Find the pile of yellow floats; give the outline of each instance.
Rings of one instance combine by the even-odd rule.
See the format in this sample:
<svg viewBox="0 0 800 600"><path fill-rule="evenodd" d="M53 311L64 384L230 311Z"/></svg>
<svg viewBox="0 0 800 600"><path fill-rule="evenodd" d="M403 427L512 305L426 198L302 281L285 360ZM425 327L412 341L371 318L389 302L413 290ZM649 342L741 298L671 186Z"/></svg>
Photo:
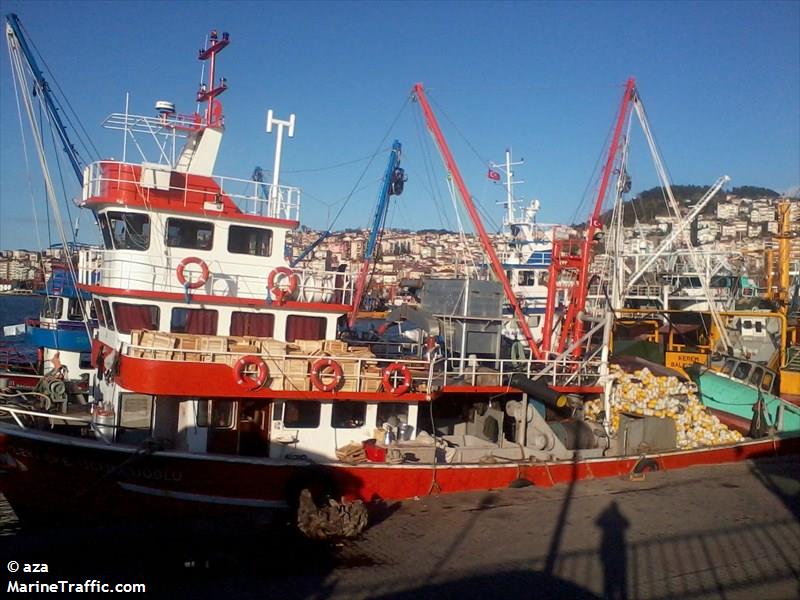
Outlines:
<svg viewBox="0 0 800 600"><path fill-rule="evenodd" d="M614 431L618 430L620 413L667 418L675 420L678 448L686 449L739 442L744 438L739 432L731 430L710 413L697 397L694 385L682 382L672 376L655 376L646 367L628 374L616 365L611 365L609 377L615 381L611 398L611 423ZM585 403L586 419L598 420L603 407L602 398Z"/></svg>

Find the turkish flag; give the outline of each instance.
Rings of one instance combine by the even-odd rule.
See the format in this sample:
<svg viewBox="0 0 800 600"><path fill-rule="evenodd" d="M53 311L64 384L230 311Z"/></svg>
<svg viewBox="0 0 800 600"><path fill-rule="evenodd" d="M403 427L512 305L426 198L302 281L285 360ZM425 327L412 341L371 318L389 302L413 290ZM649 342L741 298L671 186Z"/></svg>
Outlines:
<svg viewBox="0 0 800 600"><path fill-rule="evenodd" d="M494 181L500 181L501 177L500 173L494 170L490 169L488 171L488 178Z"/></svg>

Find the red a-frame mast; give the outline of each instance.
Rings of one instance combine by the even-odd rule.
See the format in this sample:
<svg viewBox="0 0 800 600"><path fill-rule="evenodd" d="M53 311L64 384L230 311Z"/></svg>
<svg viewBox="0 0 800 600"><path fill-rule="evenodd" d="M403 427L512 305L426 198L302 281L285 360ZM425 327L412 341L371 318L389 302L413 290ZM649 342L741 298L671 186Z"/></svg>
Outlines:
<svg viewBox="0 0 800 600"><path fill-rule="evenodd" d="M418 83L413 88L413 94L420 104L428 127L434 138L448 170L451 174L481 242L484 251L489 258L495 276L501 282L508 301L512 306L518 323L529 345L533 358L541 359L542 355L538 345L534 340L528 324L510 285L503 268L497 256L491 241L484 228L462 176L446 142L438 123L424 92L422 84Z"/></svg>

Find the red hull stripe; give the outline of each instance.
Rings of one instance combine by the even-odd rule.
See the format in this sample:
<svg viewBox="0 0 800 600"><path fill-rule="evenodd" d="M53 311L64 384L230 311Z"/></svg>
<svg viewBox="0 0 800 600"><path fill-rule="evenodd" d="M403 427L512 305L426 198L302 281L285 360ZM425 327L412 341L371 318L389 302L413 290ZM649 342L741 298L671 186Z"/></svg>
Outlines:
<svg viewBox="0 0 800 600"><path fill-rule="evenodd" d="M342 304L308 303L290 301L280 304L274 302L268 305L264 299L248 298L237 298L200 294L194 293L191 298L194 303L209 305L217 304L222 305L244 306L256 308L263 308L267 306L274 309L285 310L304 310L317 312L346 313L353 308L349 305ZM184 303L185 299L182 294L164 292L115 288L80 284L79 288L94 295L106 297L112 297L116 296L142 298Z"/></svg>
<svg viewBox="0 0 800 600"><path fill-rule="evenodd" d="M514 479L524 478L541 487L585 479L628 476L642 457L601 458L541 463L522 462L499 465L422 465L371 463L353 466L337 463L310 465L306 462L213 455L209 456L172 452L156 452L143 462L124 471L115 468L138 449L105 446L99 442L71 440L56 434L12 430L7 426L0 427L7 440L8 454L25 468L8 471L0 480L0 488L13 507L40 507L48 513L62 507L66 510L70 504L56 501L90 485L94 491L83 500L98 499L98 508L103 511L118 508L134 511L145 508L164 509L184 505L187 509L262 506L287 500L286 492L292 479L323 469L342 495L350 498L395 500L427 495L437 487L443 493L507 487ZM721 447L645 455L662 471L698 465L714 465L800 452L800 437L752 441ZM114 477L102 478L99 473L115 472Z"/></svg>

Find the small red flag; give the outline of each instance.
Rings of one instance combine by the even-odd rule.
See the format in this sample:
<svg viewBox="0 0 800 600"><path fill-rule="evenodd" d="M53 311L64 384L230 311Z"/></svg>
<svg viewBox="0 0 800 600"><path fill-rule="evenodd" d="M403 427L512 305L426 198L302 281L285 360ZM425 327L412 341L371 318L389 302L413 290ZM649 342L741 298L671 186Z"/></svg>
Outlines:
<svg viewBox="0 0 800 600"><path fill-rule="evenodd" d="M495 171L496 170L489 169L488 172L488 178L494 181L500 181L501 177L499 172Z"/></svg>

